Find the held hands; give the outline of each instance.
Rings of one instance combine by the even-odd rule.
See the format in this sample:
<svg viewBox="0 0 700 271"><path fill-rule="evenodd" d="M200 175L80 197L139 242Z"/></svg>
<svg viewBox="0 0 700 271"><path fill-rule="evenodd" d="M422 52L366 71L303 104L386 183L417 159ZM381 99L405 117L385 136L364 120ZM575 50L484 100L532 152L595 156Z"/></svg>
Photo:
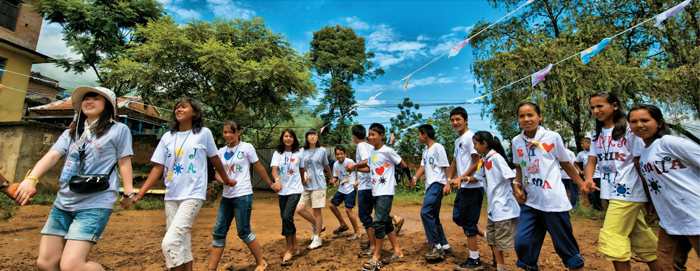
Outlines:
<svg viewBox="0 0 700 271"><path fill-rule="evenodd" d="M302 179L302 184L303 186L307 186L309 185L309 181L308 178L304 177Z"/></svg>
<svg viewBox="0 0 700 271"><path fill-rule="evenodd" d="M233 187L235 187L237 185L237 181L233 179L229 179L229 182L224 185L227 185Z"/></svg>
<svg viewBox="0 0 700 271"><path fill-rule="evenodd" d="M354 167L355 165L351 163L348 163L345 167L346 171L351 172L355 171L354 170Z"/></svg>
<svg viewBox="0 0 700 271"><path fill-rule="evenodd" d="M451 183L452 189L456 190L459 189L460 186L462 181L462 177L458 177L454 179L452 179Z"/></svg>
<svg viewBox="0 0 700 271"><path fill-rule="evenodd" d="M274 191L272 192L278 193L280 190L281 192L282 186L281 182L276 182L272 184L271 183L270 188Z"/></svg>
<svg viewBox="0 0 700 271"><path fill-rule="evenodd" d="M649 225L656 221L660 219L657 212L654 210L647 209L647 213L648 213L644 218L646 223Z"/></svg>
<svg viewBox="0 0 700 271"><path fill-rule="evenodd" d="M518 187L514 188L514 195L516 199L519 204L523 204L525 203L527 199L527 195L525 192L525 191Z"/></svg>
<svg viewBox="0 0 700 271"><path fill-rule="evenodd" d="M337 179L334 177L335 178L331 178L330 181L331 186L335 186L335 183Z"/></svg>
<svg viewBox="0 0 700 271"><path fill-rule="evenodd" d="M408 185L409 189L413 190L415 187L417 182L417 178L415 177L414 177L409 181Z"/></svg>
<svg viewBox="0 0 700 271"><path fill-rule="evenodd" d="M449 184L448 182L448 184L444 186L443 191L443 195L446 196L450 194L451 194L452 190L451 183L452 182L451 180Z"/></svg>
<svg viewBox="0 0 700 271"><path fill-rule="evenodd" d="M134 197L130 199L122 196L121 200L120 198L120 203L123 208L128 209L136 202L136 199L138 195L135 195Z"/></svg>
<svg viewBox="0 0 700 271"><path fill-rule="evenodd" d="M357 190L358 190L359 184L360 183L356 181L354 184L354 189Z"/></svg>
<svg viewBox="0 0 700 271"><path fill-rule="evenodd" d="M19 186L14 194L14 199L17 204L24 205L29 201L33 199L33 197L36 193L37 192L35 187L36 183L36 181L31 179L25 179Z"/></svg>

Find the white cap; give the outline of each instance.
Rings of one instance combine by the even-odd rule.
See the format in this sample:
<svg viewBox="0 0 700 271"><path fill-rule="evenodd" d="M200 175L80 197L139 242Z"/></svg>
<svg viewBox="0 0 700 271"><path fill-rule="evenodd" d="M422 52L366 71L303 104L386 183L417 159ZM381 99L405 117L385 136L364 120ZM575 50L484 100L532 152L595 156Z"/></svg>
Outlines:
<svg viewBox="0 0 700 271"><path fill-rule="evenodd" d="M110 102L113 108L114 113L113 117L116 121L117 117L116 95L110 90L102 87L98 87L80 86L73 90L71 97L73 107L76 113L80 111L81 107L81 103L85 95L90 92L94 92L104 96L106 100Z"/></svg>

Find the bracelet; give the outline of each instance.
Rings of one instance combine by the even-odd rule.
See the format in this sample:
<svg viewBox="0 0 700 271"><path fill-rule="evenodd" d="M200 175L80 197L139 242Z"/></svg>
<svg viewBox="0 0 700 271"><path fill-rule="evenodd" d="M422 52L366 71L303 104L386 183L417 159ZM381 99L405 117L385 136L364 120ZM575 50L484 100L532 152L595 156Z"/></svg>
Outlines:
<svg viewBox="0 0 700 271"><path fill-rule="evenodd" d="M517 184L517 185L521 186L523 185L519 182L515 181L513 181L513 184Z"/></svg>
<svg viewBox="0 0 700 271"><path fill-rule="evenodd" d="M142 199L144 195L140 193L135 194L137 195L141 198L139 199Z"/></svg>
<svg viewBox="0 0 700 271"><path fill-rule="evenodd" d="M467 176L466 182L470 182L471 179L470 176Z"/></svg>
<svg viewBox="0 0 700 271"><path fill-rule="evenodd" d="M33 176L26 176L25 179L28 179L36 181L35 184L35 185L38 184L39 180L39 179Z"/></svg>

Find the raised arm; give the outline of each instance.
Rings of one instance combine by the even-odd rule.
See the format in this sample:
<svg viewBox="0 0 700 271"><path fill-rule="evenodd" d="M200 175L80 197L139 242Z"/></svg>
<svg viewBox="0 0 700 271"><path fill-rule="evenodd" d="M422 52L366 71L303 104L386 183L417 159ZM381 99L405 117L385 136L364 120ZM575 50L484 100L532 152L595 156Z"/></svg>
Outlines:
<svg viewBox="0 0 700 271"><path fill-rule="evenodd" d="M22 182L17 190L14 195L16 204L25 205L36 193L36 184L38 183L38 179L42 176L56 164L60 159L63 155L59 151L53 150L49 150L37 163L27 176Z"/></svg>

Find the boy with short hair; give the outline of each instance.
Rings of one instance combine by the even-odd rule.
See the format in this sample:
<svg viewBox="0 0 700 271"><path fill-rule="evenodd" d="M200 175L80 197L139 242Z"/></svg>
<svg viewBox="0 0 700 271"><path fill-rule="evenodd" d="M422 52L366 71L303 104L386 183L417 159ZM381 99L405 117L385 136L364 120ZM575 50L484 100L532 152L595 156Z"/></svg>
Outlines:
<svg viewBox="0 0 700 271"><path fill-rule="evenodd" d="M333 166L333 177L330 181L331 185L335 185L336 181L339 181L339 189L330 201L330 208L331 210L338 220L340 224L339 228L334 231L335 235L350 230L337 207L344 202L345 202L346 211L348 218L353 226L354 234L347 239L350 240L355 240L361 237L362 234L359 230L356 217L353 212L353 208L355 207L356 195L355 185L356 183L356 174L352 174L345 169L346 165L351 164L355 164L353 160L345 157L345 147L339 144L335 149L336 161Z"/></svg>
<svg viewBox="0 0 700 271"><path fill-rule="evenodd" d="M360 256L370 257L374 255L375 245L375 236L373 227L372 212L374 208L372 193L371 177L369 173L357 172L357 177L355 187L358 191L357 206L358 204L358 215L359 219L366 231L369 241L365 247L360 246L364 249ZM357 144L356 155L356 164L347 164L345 169L349 172L355 172L358 166L366 166L370 157L370 152L374 147L366 142L366 129L361 125L354 125L351 129L353 141Z"/></svg>
<svg viewBox="0 0 700 271"><path fill-rule="evenodd" d="M583 164L583 169L587 165L590 152L591 140L589 137L584 137L581 141L581 146L583 151L579 152L577 156L575 162ZM603 211L602 202L600 196L600 191L595 190L589 193L588 196L590 202L597 211ZM595 171L593 175L593 180L597 187L601 187L600 180L601 182L601 175L599 171L598 166L596 166ZM576 163L575 165L579 172L584 172Z"/></svg>
<svg viewBox="0 0 700 271"><path fill-rule="evenodd" d="M379 260L381 256L384 235L388 237L395 253L381 261L384 265L395 261L400 262L405 262L404 256L398 243L390 215L393 198L395 191L396 180L394 176L394 172L397 164L403 167L405 173L411 180L410 173L405 162L394 150L388 147L383 144L383 139L385 132L384 126L378 123L374 123L370 126L369 137L369 142L374 148L371 150L368 164L357 168L362 172L368 172L371 176L372 193L374 206L374 211L373 226L375 237L375 252L372 258L362 266L363 270L371 271L378 270L381 266Z"/></svg>
<svg viewBox="0 0 700 271"><path fill-rule="evenodd" d="M479 159L479 155L474 148L474 144L472 139L475 134L468 129L468 115L466 110L461 107L456 107L450 113L450 121L453 128L459 133L459 137L455 142L454 157L447 175L447 181L451 183L454 189L459 189L454 202L453 215L453 220L458 226L462 227L467 238L469 253L469 258L464 262L457 266L456 270L480 270L484 268L479 256L477 235L485 230L478 227L478 222L483 202L484 188L483 182L471 177L476 171ZM444 188L445 195L451 193L452 188L448 184ZM454 175L455 171L458 175L457 178L450 180Z"/></svg>
<svg viewBox="0 0 700 271"><path fill-rule="evenodd" d="M420 143L427 146L422 155L421 164L414 176L409 183L409 188L414 189L418 178L425 172L426 178L425 184L426 190L423 205L420 213L424 228L429 244L435 247L430 252L425 255L426 260L440 260L444 259L445 251L452 252L445 236L443 228L439 217L443 195L443 189L447 182L445 171L450 165L444 147L440 144L434 141L435 131L432 125L424 124L418 127L418 139Z"/></svg>

